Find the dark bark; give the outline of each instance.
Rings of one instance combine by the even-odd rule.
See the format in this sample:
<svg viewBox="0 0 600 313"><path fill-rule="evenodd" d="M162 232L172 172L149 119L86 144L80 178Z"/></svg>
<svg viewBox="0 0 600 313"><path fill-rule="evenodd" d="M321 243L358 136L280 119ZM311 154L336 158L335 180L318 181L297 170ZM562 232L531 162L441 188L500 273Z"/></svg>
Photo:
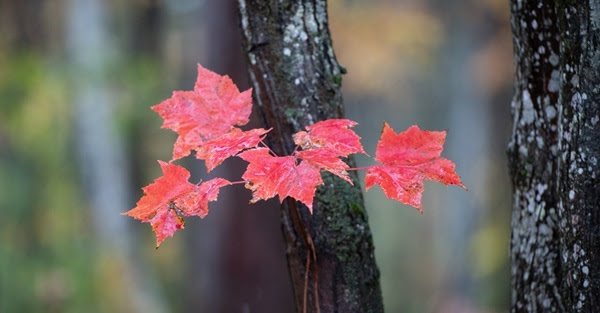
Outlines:
<svg viewBox="0 0 600 313"><path fill-rule="evenodd" d="M516 69L515 92L512 105L514 128L508 151L514 191L511 248L512 270L512 312L600 312L600 168L597 163L600 158L600 92L600 5L599 1L535 1L513 0L511 4Z"/></svg>
<svg viewBox="0 0 600 313"><path fill-rule="evenodd" d="M287 271L286 261L282 254L283 248L283 239L277 223L279 216L276 202L250 205L247 197L238 195L249 193L242 185L220 190L218 202L212 204L209 217L186 229L187 260L186 283L187 294L184 312L251 312L272 313L289 312L293 310L292 290ZM187 44L191 46L182 64L194 64L200 58L203 65L216 72L230 77L242 91L248 89L248 76L241 49L241 35L238 28L237 2L232 0L207 1L200 9L194 11L193 22L171 27L172 31L180 31L196 35L198 39ZM225 162L208 175L203 175L203 181L216 176L239 180L247 164L238 158ZM191 67L182 75L195 80L196 68ZM191 172L204 173L206 165L193 162L195 169ZM170 12L170 22L176 24L180 19L181 13ZM248 128L260 127L257 119L252 118ZM205 57L199 56L198 51L208 51ZM211 49L205 49L209 43Z"/></svg>
<svg viewBox="0 0 600 313"><path fill-rule="evenodd" d="M244 49L248 59L250 78L259 112L266 127L273 127L268 137L271 148L279 155L289 155L294 149L293 134L308 125L325 119L340 118L344 116L341 92L341 76L344 71L335 58L330 38L325 0L278 1L238 0ZM354 187L332 175L323 174L325 185L318 188L314 203L314 214L310 215L306 207L288 198L283 203L281 221L285 240L288 265L294 291L297 311L318 312L382 312L383 308L379 280L379 271L375 262L373 244L362 195L356 176L353 172ZM353 159L348 159L349 164L353 165Z"/></svg>

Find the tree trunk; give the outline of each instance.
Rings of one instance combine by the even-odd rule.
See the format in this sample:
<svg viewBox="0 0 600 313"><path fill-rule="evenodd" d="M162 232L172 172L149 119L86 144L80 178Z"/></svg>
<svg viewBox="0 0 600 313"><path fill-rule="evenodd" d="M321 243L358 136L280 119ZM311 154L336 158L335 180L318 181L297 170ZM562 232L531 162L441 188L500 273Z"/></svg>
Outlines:
<svg viewBox="0 0 600 313"><path fill-rule="evenodd" d="M340 86L344 69L338 64L333 51L329 32L325 0L278 1L238 0L245 53L248 59L250 77L256 102L265 127L272 127L269 138L270 147L279 155L290 155L294 149L293 134L306 126L325 119L342 118L344 114ZM314 214L310 215L306 207L288 198L282 202L281 221L285 240L288 265L294 291L297 312L383 312L383 307L379 279L379 271L375 262L373 242L357 177L354 171L351 175L355 185L351 185L338 178L328 174L323 175L324 185L318 189L314 203ZM351 158L347 161L352 166L354 162Z"/></svg>
<svg viewBox="0 0 600 313"><path fill-rule="evenodd" d="M600 158L600 90L600 4L598 0L582 1L549 1L511 0L511 7L516 69L515 92L512 104L512 112L514 120L513 132L508 151L514 194L511 247L512 271L512 312L600 312L600 168L597 163Z"/></svg>
<svg viewBox="0 0 600 313"><path fill-rule="evenodd" d="M124 146L114 128L113 123L115 119L114 108L110 98L109 78L105 74L105 69L110 63L110 56L114 56L117 49L109 32L109 27L105 3L92 0L72 0L68 2L66 37L66 47L73 76L73 98L77 128L75 134L80 163L80 170L90 204L92 220L100 248L105 253L113 253L121 263L122 282L127 284L133 312L160 313L169 311L163 296L152 277L147 272L145 262L137 257L136 244L127 220L119 214L131 205L132 194L128 187L130 180Z"/></svg>

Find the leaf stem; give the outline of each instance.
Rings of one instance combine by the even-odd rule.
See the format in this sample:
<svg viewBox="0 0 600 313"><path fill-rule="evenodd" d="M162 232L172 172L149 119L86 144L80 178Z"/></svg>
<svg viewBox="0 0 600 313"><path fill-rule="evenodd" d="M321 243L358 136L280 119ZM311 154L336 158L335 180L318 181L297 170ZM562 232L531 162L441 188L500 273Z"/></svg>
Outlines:
<svg viewBox="0 0 600 313"><path fill-rule="evenodd" d="M239 181L231 182L230 185L245 184L246 182L245 180L241 180Z"/></svg>
<svg viewBox="0 0 600 313"><path fill-rule="evenodd" d="M272 150L271 149L264 141L265 140L261 140L260 143L265 147L268 149L269 149L269 151L273 156L278 157L278 155Z"/></svg>
<svg viewBox="0 0 600 313"><path fill-rule="evenodd" d="M354 171L367 170L371 168L377 166L375 165L370 165L372 166L359 167L355 168L351 168L345 169L348 171Z"/></svg>

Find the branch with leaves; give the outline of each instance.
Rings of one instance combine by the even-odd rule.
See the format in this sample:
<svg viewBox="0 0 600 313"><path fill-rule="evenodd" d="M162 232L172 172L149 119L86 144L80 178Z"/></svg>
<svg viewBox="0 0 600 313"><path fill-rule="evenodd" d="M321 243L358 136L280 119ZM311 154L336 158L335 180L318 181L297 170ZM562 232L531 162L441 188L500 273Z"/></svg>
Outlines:
<svg viewBox="0 0 600 313"><path fill-rule="evenodd" d="M157 238L157 248L165 238L184 228L184 217L194 216L205 217L208 213L208 202L217 200L220 188L231 184L243 184L254 193L251 203L278 196L281 202L288 196L306 205L311 213L316 188L323 183L320 171L327 171L352 184L348 170L367 170L365 179L367 190L374 185L379 185L387 197L415 207L422 213L421 202L424 179L434 180L448 185L457 185L465 188L455 170L455 164L449 160L441 157L446 131L425 131L413 126L398 134L385 122L376 150L375 159L379 164L363 168L351 168L341 159L356 153L366 154L360 142L360 138L351 128L358 123L347 119L332 119L318 122L295 134L294 141L298 146L290 156L277 156L262 142L270 129L259 128L243 131L239 127L248 124L252 106L251 89L241 92L228 76L221 76L198 65L198 77L193 91L174 91L172 97L151 108L165 120L162 126L178 133L170 163L159 161L164 175L142 189L145 195L137 202L137 206L124 214L151 224ZM231 182L222 178L216 178L196 184L189 183L190 173L183 167L173 164L175 160L187 156L193 152L198 159L205 161L208 173L230 157L238 156L249 163L241 181Z"/></svg>

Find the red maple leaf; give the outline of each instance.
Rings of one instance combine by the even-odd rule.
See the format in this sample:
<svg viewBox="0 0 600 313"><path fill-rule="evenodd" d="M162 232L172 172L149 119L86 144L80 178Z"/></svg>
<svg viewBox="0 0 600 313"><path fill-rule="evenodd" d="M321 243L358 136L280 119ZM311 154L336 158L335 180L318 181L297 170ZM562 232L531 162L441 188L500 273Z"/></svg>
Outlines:
<svg viewBox="0 0 600 313"><path fill-rule="evenodd" d="M203 182L191 192L180 197L174 200L175 205L184 216L197 216L203 219L208 213L208 202L217 200L220 188L232 184L227 180L219 177Z"/></svg>
<svg viewBox="0 0 600 313"><path fill-rule="evenodd" d="M147 222L150 222L153 230L155 232L157 240L156 245L157 249L163 241L168 237L172 237L175 232L180 229L183 229L185 224L183 218L178 215L175 209L170 209L166 210L161 210L157 211L156 215Z"/></svg>
<svg viewBox="0 0 600 313"><path fill-rule="evenodd" d="M384 164L372 167L366 173L366 190L376 184L380 185L387 197L415 207L422 213L421 199L424 188L423 179L435 180L445 184L457 185L465 188L455 170L455 164L449 160L440 157L445 139L446 131L422 131L415 125L397 135L388 124L384 122L384 128L376 149L376 160Z"/></svg>
<svg viewBox="0 0 600 313"><path fill-rule="evenodd" d="M233 128L230 132L205 142L201 146L197 148L196 155L197 159L205 160L207 168L207 172L211 171L226 159L237 154L242 150L255 147L264 139L264 135L271 130L259 129L254 129L244 132L237 128Z"/></svg>
<svg viewBox="0 0 600 313"><path fill-rule="evenodd" d="M296 156L319 168L330 172L352 184L347 171L349 167L340 157L346 157L350 154L355 153L365 153L360 141L360 137L353 131L349 129L358 123L347 119L331 119L315 123L306 127L307 132L303 131L299 132L294 135L294 142L304 150L296 152Z"/></svg>
<svg viewBox="0 0 600 313"><path fill-rule="evenodd" d="M360 142L360 137L353 131L348 128L358 125L356 122L346 119L331 119L329 120L321 121L306 127L307 132L301 131L294 135L294 142L305 150L313 150L322 149L329 150L330 154L346 157L350 154L355 153L365 153Z"/></svg>
<svg viewBox="0 0 600 313"><path fill-rule="evenodd" d="M163 172L163 176L158 178L151 184L143 188L144 196L137 202L137 206L124 214L146 222L155 215L158 210L163 209L168 209L170 203L174 200L194 190L196 186L188 181L190 174L185 168L178 166L174 164L161 161L158 161Z"/></svg>
<svg viewBox="0 0 600 313"><path fill-rule="evenodd" d="M208 210L208 201L216 200L218 193L220 187L230 184L230 182L221 178L217 178L203 183L199 186L193 184L188 181L190 174L185 168L169 163L158 161L164 174L151 184L143 188L144 195L137 203L136 207L129 211L122 214L130 216L142 221L151 223L153 229L156 234L158 247L165 238L174 234L176 230L184 228L184 220L177 214L179 213L183 215L204 217Z"/></svg>
<svg viewBox="0 0 600 313"><path fill-rule="evenodd" d="M338 176L353 185L347 172L349 166L343 161L339 157L336 153L330 150L324 149L315 149L313 150L304 150L296 152L296 156L313 165L319 168L330 172L333 174Z"/></svg>
<svg viewBox="0 0 600 313"><path fill-rule="evenodd" d="M297 165L297 158L293 156L278 157L270 155L268 148L255 148L257 149L247 150L239 154L239 157L249 162L247 169L242 177L246 182L246 188L253 190L253 198L250 203L271 198L278 194L280 201L289 196L304 203L312 214L313 197L317 186L323 184L319 168L312 165L307 162L302 162Z"/></svg>
<svg viewBox="0 0 600 313"><path fill-rule="evenodd" d="M174 91L172 97L152 107L164 120L162 127L171 129L179 135L174 147L173 160L187 155L193 150L202 145L204 141L212 139L227 133L235 126L242 126L248 123L252 105L251 94L251 88L241 93L231 79L227 76L221 76L198 65L198 77L193 91Z"/></svg>
<svg viewBox="0 0 600 313"><path fill-rule="evenodd" d="M175 142L173 150L172 161L188 156L192 151L199 147L205 141L197 130L193 129L181 135L179 135Z"/></svg>
<svg viewBox="0 0 600 313"><path fill-rule="evenodd" d="M357 123L347 119L335 119L322 121L309 126L294 135L294 142L299 146L291 156L274 156L268 148L256 148L270 130L256 129L244 131L237 127L247 124L252 105L250 89L241 93L229 77L219 75L198 65L198 78L193 91L175 91L170 99L152 107L164 120L162 127L171 129L178 134L173 151L173 159L183 158L195 150L197 159L205 160L208 173L229 157L236 155L250 163L242 177L246 187L253 192L252 203L278 196L281 202L288 196L305 204L312 214L313 201L317 186L322 185L321 170L329 171L352 184L348 174L349 166L341 159L355 153L365 153L358 136L352 129ZM454 170L455 166L451 161L440 157L446 132L421 131L416 125L397 135L386 122L377 148L376 160L382 164L370 167L366 175L366 189L376 184L380 185L387 197L414 206L421 211L421 199L424 179L436 180L445 184L452 184L464 187ZM233 184L225 179L217 178L196 185L189 182L190 173L184 168L173 164L159 161L164 175L143 189L144 195L133 209L123 214L151 224L157 238L157 248L165 239L184 227L183 216L197 216L203 219L208 213L208 203L217 199L221 187Z"/></svg>

